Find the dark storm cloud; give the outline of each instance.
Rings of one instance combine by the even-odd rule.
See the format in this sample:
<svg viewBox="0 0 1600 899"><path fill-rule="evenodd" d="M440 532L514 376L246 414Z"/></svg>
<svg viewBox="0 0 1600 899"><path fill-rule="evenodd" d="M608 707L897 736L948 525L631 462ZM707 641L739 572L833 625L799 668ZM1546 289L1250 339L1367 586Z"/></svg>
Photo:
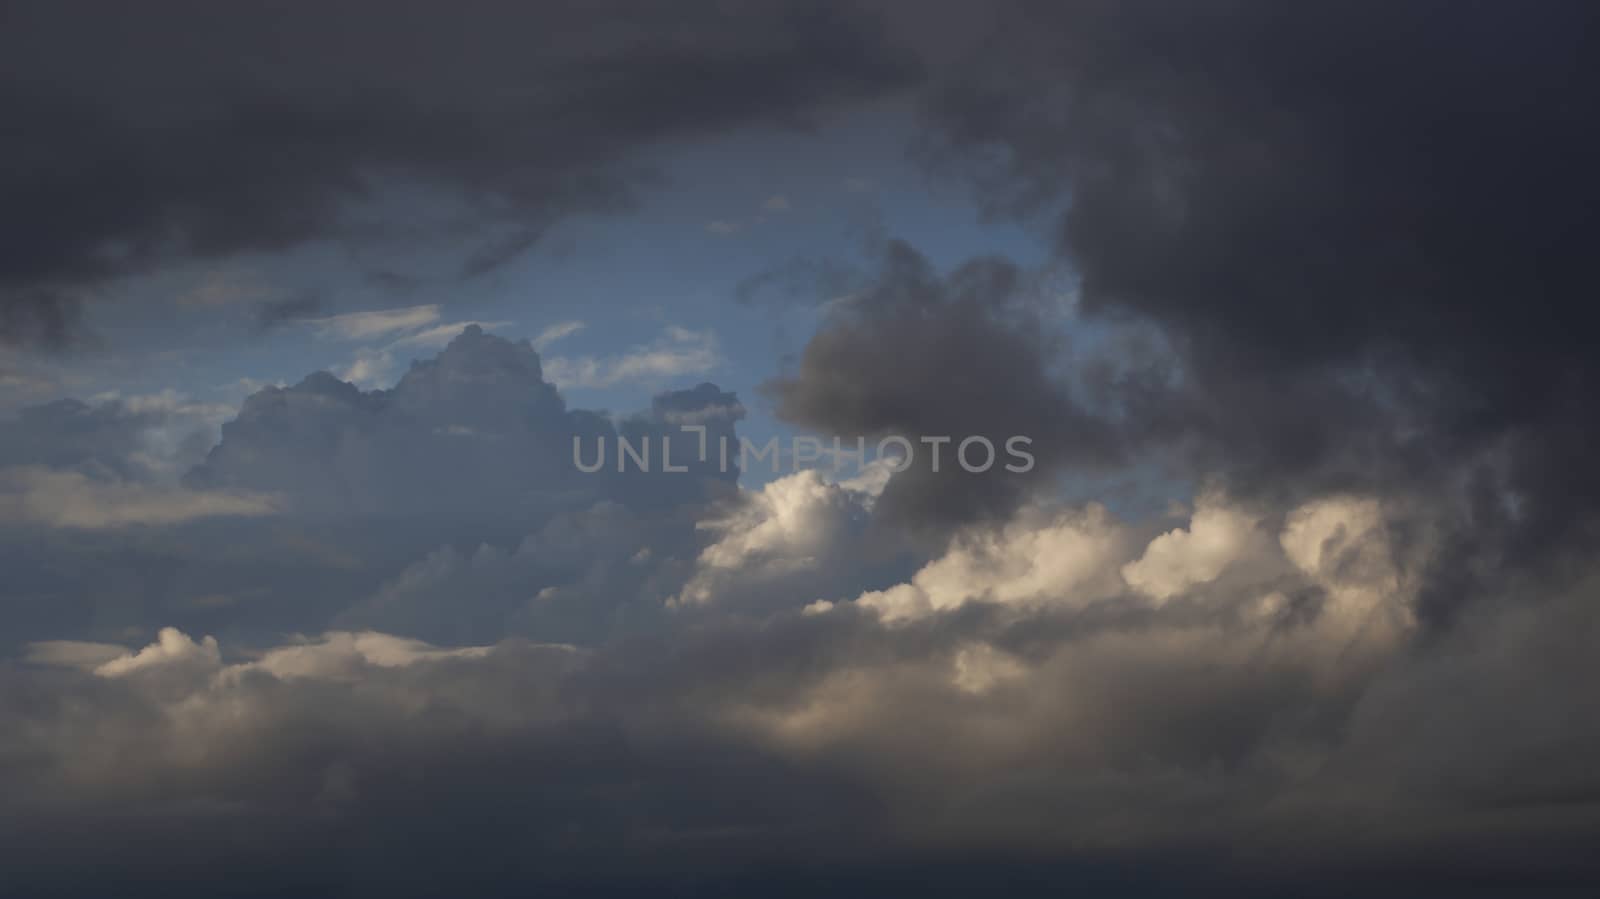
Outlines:
<svg viewBox="0 0 1600 899"><path fill-rule="evenodd" d="M442 650L376 634L333 634L241 654L174 635L98 674L69 670L105 647L37 645L28 664L0 669L0 711L19 724L0 738L14 781L0 843L14 886L86 887L62 854L70 846L122 876L157 877L179 844L189 853L185 884L201 889L261 866L261 885L300 880L357 894L465 881L493 892L558 878L572 889L711 884L741 872L804 865L842 877L858 866L894 871L907 892L943 859L994 854L1036 860L1070 884L1084 864L1108 877L1196 878L1282 895L1270 882L1368 883L1375 895L1460 895L1458 879L1525 878L1531 858L1547 876L1582 886L1596 875L1580 841L1591 813L1550 799L1588 795L1595 777L1582 761L1597 739L1592 716L1569 716L1558 696L1570 678L1593 676L1594 613L1575 595L1555 602L1559 631L1496 615L1452 636L1445 651L1420 661L1359 659L1319 622L1210 627L1181 601L1155 610L1120 597L1114 614L1035 611L1018 617L987 606L887 629L863 612L724 619L584 650L510 640L484 650ZM989 644L1016 669L976 688L962 681L964 652ZM993 876L1012 869L986 858Z"/></svg>
<svg viewBox="0 0 1600 899"><path fill-rule="evenodd" d="M908 525L931 528L1009 514L1021 499L1063 465L1106 466L1120 458L1117 435L1104 421L1084 408L1065 378L1066 339L1043 322L1037 288L1016 265L999 258L972 260L945 277L912 247L897 241L887 244L881 273L858 291L835 301L821 330L807 344L794 371L770 381L764 388L775 401L777 414L788 421L845 439L853 447L856 436L900 435L912 441L916 455L909 469L893 477L883 497L885 515ZM957 444L971 435L985 437L996 450L996 468L980 475L966 472L956 460ZM1004 449L1012 436L1027 436L1038 467L1025 474L1005 474L998 467L1015 461ZM933 472L930 447L919 442L923 436L952 438L941 450L940 471ZM974 448L973 465L983 462L981 450Z"/></svg>
<svg viewBox="0 0 1600 899"><path fill-rule="evenodd" d="M286 499L283 515L150 530L4 534L5 649L0 690L0 893L99 893L111 878L206 894L726 892L1308 895L1588 894L1597 882L1597 582L1584 534L1597 502L1587 252L1596 208L1588 6L1106 2L887 12L936 65L928 119L943 164L973 164L997 213L1048 214L1082 289L1067 315L1014 263L980 258L943 275L908 246L888 244L882 273L848 285L793 370L768 385L783 418L829 434L1033 435L1040 468L1032 479L896 476L875 503L807 472L735 495L729 478L585 477L571 472L571 435L661 437L690 422L732 436L738 398L705 383L620 422L565 407L532 348L470 329L387 391L362 391L325 373L253 395L189 481L192 490L255 489ZM90 284L171 252L206 255L332 234L367 168L512 201L484 208L511 249L553 212L608 202L622 182L590 176L639 140L784 113L877 88L902 69L821 19L627 7L685 25L682 33L585 18L577 6L522 29L385 7L386 15L176 27L164 15L79 33L98 69L22 46L4 65L54 77L7 83L8 99L52 90L54 125L14 145L44 181L11 175L43 229L3 277L18 285ZM0 465L132 474L137 428L117 411L63 402L0 426ZM1152 522L1059 504L1050 478L1168 454L1224 487ZM872 521L928 526L955 539L905 567L851 552ZM106 214L84 219L36 201L92 171ZM328 626L391 630L440 647L373 632L283 637ZM832 273L801 266L753 292ZM129 58L170 32L148 69ZM527 83L523 51L552 52ZM699 582L705 601L663 606ZM234 184L234 162L263 176Z"/></svg>
<svg viewBox="0 0 1600 899"><path fill-rule="evenodd" d="M1029 214L1061 208L1058 245L1081 278L1083 310L1094 317L1153 321L1169 336L1187 371L1186 389L1168 397L1174 419L1212 443L1210 459L1247 484L1418 483L1493 456L1506 490L1523 496L1521 528L1530 544L1562 536L1592 513L1600 485L1581 448L1597 436L1591 398L1600 378L1591 344L1596 324L1593 250L1600 235L1600 125L1585 111L1600 105L1593 4L1553 2L1525 8L1493 3L1287 4L1248 1L1213 4L1087 2L1007 6L991 32L1003 52L982 38L929 101L932 158L977 176L994 211Z"/></svg>
<svg viewBox="0 0 1600 899"><path fill-rule="evenodd" d="M621 205L641 173L630 153L655 140L757 123L796 124L825 104L874 95L905 80L908 61L888 50L873 18L842 6L776 2L737 5L555 2L466 4L350 2L227 9L210 3L159 2L135 7L108 3L8 3L0 17L0 115L8 135L0 160L6 224L0 240L0 339L59 344L70 337L77 299L100 282L169 260L288 248L310 240L371 234L354 214L362 201L389 202L394 187L431 200L401 200L385 216L438 220L376 229L396 234L439 225L482 236L486 246L465 263L467 273L480 271L527 247L557 215Z"/></svg>
<svg viewBox="0 0 1600 899"><path fill-rule="evenodd" d="M1234 519L1165 533L1166 554L1093 509L974 531L914 578L915 589L971 600L890 623L847 593L823 613L772 602L773 581L753 576L697 615L663 608L659 599L684 581L706 510L629 509L614 500L553 517L515 549L441 547L370 593L363 573L316 571L314 558L236 528L175 535L202 558L132 559L65 594L21 595L62 623L70 602L110 594L83 626L131 628L130 649L46 639L10 652L0 671L1 850L11 891L85 892L109 876L158 879L183 847L185 890L219 891L245 875L261 891L424 892L465 884L489 894L554 882L569 890L749 889L797 866L908 891L953 856L1000 877L1021 857L1041 869L1017 890L1053 891L1089 875L1234 889L1326 876L1330 884L1420 878L1397 895L1435 895L1454 855L1470 847L1474 875L1515 878L1531 864L1581 885L1595 876L1583 849L1595 732L1571 692L1592 680L1595 616L1581 591L1550 597L1550 618L1494 608L1418 656L1369 611L1403 611L1414 562L1364 504L1338 498L1269 517L1264 530ZM351 476L382 465L361 431L387 418L379 448L421 451L393 481L440 502L453 490L527 511L489 456L460 456L419 436L434 425L499 426L468 437L517 439L568 414L542 389L533 350L472 329L392 391L363 393L326 376L257 397L214 474L293 486L292 463ZM227 626L291 611L301 624L343 608L340 624L496 645L461 650L371 633L213 642L140 628L154 617ZM703 385L661 396L643 420L658 427L689 419L728 428L741 412L733 394ZM222 610L179 610L210 564L271 591ZM395 553L407 536L369 517L367 546L325 527L300 537L327 554ZM863 580L861 564L804 541L757 563L818 562L823 580ZM727 534L748 541L805 529L800 507L780 503L770 520L733 521ZM455 527L406 495L376 510L416 526ZM78 574L120 548L94 543L50 560ZM1191 570L1218 545L1234 556L1208 576ZM1186 583L1157 604L1128 587ZM505 633L580 646L530 645ZM831 525L853 536L854 514Z"/></svg>

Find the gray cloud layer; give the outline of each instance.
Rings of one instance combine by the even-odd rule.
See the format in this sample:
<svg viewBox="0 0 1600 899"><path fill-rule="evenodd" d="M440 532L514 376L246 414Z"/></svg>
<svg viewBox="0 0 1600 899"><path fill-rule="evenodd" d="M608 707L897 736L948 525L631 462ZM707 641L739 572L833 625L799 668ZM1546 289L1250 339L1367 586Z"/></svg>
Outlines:
<svg viewBox="0 0 1600 899"><path fill-rule="evenodd" d="M442 191L474 210L471 272L523 247L552 216L625 199L634 147L661 138L793 117L892 89L910 90L926 111L925 159L975 180L994 211L1049 226L1065 291L1004 259L977 259L946 273L897 242L766 390L784 419L824 434L1032 435L1041 466L1030 479L913 472L841 483L809 470L749 488L703 467L688 476L580 475L570 467L571 437L662 436L688 420L733 437L740 401L710 383L661 395L647 412L615 419L566 407L533 348L470 329L387 391L363 391L326 373L252 395L181 484L151 458L151 431L191 422L163 404L52 402L0 424L0 606L7 614L0 671L0 893L99 892L114 878L184 893L729 892L1236 894L1574 895L1594 890L1596 870L1596 467L1590 270L1597 199L1593 8L1575 3L1312 5L1241 1L1215 8L1173 3L1008 3L992 10L885 4L859 10L538 5L439 17L412 6L224 14L205 8L105 12L90 34L68 8L7 7L4 103L24 136L1 151L19 232L0 253L0 327L10 340L65 340L79 292L157 263L362 233L353 211L383 177ZM1169 510L1072 499L1061 485L1103 477L1190 498Z"/></svg>
<svg viewBox="0 0 1600 899"><path fill-rule="evenodd" d="M213 528L157 522L124 565L123 575L151 576L150 550L190 543L193 553L139 603L111 598L138 639L102 627L94 640L33 640L0 670L8 869L18 890L90 888L105 877L161 878L182 845L189 886L219 890L246 871L260 890L425 893L449 884L495 893L563 883L582 891L747 890L804 867L838 888L912 890L948 862L956 884L1027 869L1021 889L1051 890L1105 876L1159 893L1179 883L1268 894L1315 877L1335 888L1414 896L1487 878L1582 884L1596 875L1580 848L1592 830L1592 702L1593 582L1523 576L1437 634L1417 619L1455 512L1408 493L1323 492L1287 506L1214 488L1171 516L1143 521L1031 494L1007 514L954 527L951 541L908 567L875 554L866 534L897 523L887 494L803 472L739 494L618 492L552 500L535 515L519 490L484 491L475 500L528 533L518 543L462 543L463 525L408 496L364 506L347 528L342 505L294 511L312 485L286 465L377 465L358 435L375 426L412 452L395 478L443 495L495 485L509 471L421 437L446 417L502 428L476 436L538 442L539 427L586 422L542 389L533 349L472 330L385 392L362 393L328 377L254 396L194 478L282 487L286 517ZM724 413L737 399L708 385L667 395L624 429ZM173 599L206 576L268 592L185 609ZM88 568L81 592L117 585L114 570ZM92 878L65 865L68 850L97 860ZM149 638L150 620L187 622ZM293 549L285 527L316 544ZM264 403L280 423L257 428Z"/></svg>

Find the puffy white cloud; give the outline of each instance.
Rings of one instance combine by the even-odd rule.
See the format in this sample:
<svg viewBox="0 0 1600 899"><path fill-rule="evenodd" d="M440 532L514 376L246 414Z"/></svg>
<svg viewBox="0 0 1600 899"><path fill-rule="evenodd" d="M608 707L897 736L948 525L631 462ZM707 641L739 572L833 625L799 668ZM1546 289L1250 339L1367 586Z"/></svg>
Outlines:
<svg viewBox="0 0 1600 899"><path fill-rule="evenodd" d="M708 604L731 594L747 594L786 577L815 570L846 552L848 542L861 536L866 517L867 495L840 484L829 483L816 470L804 470L772 481L755 491L746 491L728 516L703 522L699 525L718 537L699 554L694 575L671 602L675 605Z"/></svg>
<svg viewBox="0 0 1600 899"><path fill-rule="evenodd" d="M1197 498L1195 510L1188 528L1177 528L1160 535L1151 541L1140 558L1122 567L1121 574L1130 586L1158 600L1164 600L1193 586L1215 580L1229 564L1244 555L1259 549L1256 517L1237 507L1228 504L1225 498L1215 494L1206 494Z"/></svg>
<svg viewBox="0 0 1600 899"><path fill-rule="evenodd" d="M997 529L976 528L955 537L946 553L920 569L909 582L859 596L856 604L875 611L886 621L903 621L954 609L972 601L1018 606L1043 605L1080 606L1115 593L1120 585L1115 576L1126 539L1123 529L1102 506L1091 505L1083 509L1049 512L1034 507Z"/></svg>
<svg viewBox="0 0 1600 899"><path fill-rule="evenodd" d="M1131 525L1116 520L1105 508L1094 504L1078 509L1029 508L1003 524L968 528L906 581L858 595L855 603L890 624L903 624L977 603L1034 615L1056 610L1080 610L1100 602L1137 607L1127 588L1163 604L1180 596L1200 600L1196 611L1176 613L1229 621L1246 629L1279 627L1299 614L1314 623L1295 632L1325 660L1360 642L1375 653L1385 651L1414 627L1415 569L1427 563L1426 550L1401 565L1385 536L1380 503L1375 499L1335 496L1309 501L1289 511L1276 542L1262 526L1263 516L1210 494L1201 497L1187 527L1160 533L1140 550ZM840 609L838 601L821 598L804 609L809 616Z"/></svg>
<svg viewBox="0 0 1600 899"><path fill-rule="evenodd" d="M93 669L96 675L107 678L117 678L155 669L180 666L208 670L220 667L220 652L216 639L207 635L197 642L176 628L164 627L159 631L157 641L134 653L128 653L107 661Z"/></svg>
<svg viewBox="0 0 1600 899"><path fill-rule="evenodd" d="M1288 514L1279 542L1287 558L1310 579L1327 591L1321 614L1327 628L1337 627L1347 640L1382 646L1400 638L1414 623L1415 577L1403 568L1388 536L1381 503L1373 498L1334 496L1305 503Z"/></svg>
<svg viewBox="0 0 1600 899"><path fill-rule="evenodd" d="M1289 513L1280 541L1286 555L1298 568L1310 575L1337 580L1364 579L1389 576L1387 550L1382 537L1383 522L1379 502L1371 498L1333 497L1306 503Z"/></svg>
<svg viewBox="0 0 1600 899"><path fill-rule="evenodd" d="M890 460L884 459L874 459L859 469L853 476L836 481L840 486L863 497L863 504L870 509L887 486L894 473Z"/></svg>

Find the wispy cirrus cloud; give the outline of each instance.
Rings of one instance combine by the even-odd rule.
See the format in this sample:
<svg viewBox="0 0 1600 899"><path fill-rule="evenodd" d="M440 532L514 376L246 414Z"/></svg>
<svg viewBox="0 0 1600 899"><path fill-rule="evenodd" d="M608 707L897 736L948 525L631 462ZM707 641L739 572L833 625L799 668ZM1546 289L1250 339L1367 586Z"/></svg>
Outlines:
<svg viewBox="0 0 1600 899"><path fill-rule="evenodd" d="M542 350L550 344L583 331L587 327L584 322L575 320L558 323L547 327L530 341L537 350Z"/></svg>
<svg viewBox="0 0 1600 899"><path fill-rule="evenodd" d="M438 303L410 307L356 312L316 318L301 319L300 323L310 327L317 336L325 339L358 340L371 339L421 328L437 322L440 316Z"/></svg>
<svg viewBox="0 0 1600 899"><path fill-rule="evenodd" d="M92 478L80 472L32 466L0 470L0 521L56 528L97 530L139 525L172 525L203 518L224 517L253 517L276 514L280 508L279 502L269 495L240 491L202 491L170 486Z"/></svg>
<svg viewBox="0 0 1600 899"><path fill-rule="evenodd" d="M709 331L696 331L672 325L653 343L636 347L622 354L602 357L588 355L573 357L556 356L543 361L546 378L560 389L600 389L630 382L647 382L708 372L721 363L716 335Z"/></svg>
<svg viewBox="0 0 1600 899"><path fill-rule="evenodd" d="M391 377L406 357L407 351L435 350L443 347L469 327L476 326L486 331L494 331L514 325L511 321L489 321L466 320L435 325L393 340L385 345L359 348L349 363L338 371L340 379L365 387L379 386ZM404 315L389 316L396 325L388 334L418 326L401 324ZM404 313L416 310L433 310L436 318L437 306L424 306L406 310L390 310L394 313ZM375 328L388 322L360 322L355 328ZM433 319L425 319L418 313L410 317L422 325L428 324Z"/></svg>
<svg viewBox="0 0 1600 899"><path fill-rule="evenodd" d="M391 344L391 348L442 348L469 326L476 325L487 331L500 330L516 323L509 321L495 321L491 322L472 320L468 320L437 325L396 340Z"/></svg>

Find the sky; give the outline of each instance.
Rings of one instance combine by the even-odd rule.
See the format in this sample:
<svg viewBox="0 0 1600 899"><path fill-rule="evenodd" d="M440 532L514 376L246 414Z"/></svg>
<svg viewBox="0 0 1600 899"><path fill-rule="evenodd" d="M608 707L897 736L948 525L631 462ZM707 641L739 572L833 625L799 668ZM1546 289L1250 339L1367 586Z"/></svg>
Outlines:
<svg viewBox="0 0 1600 899"><path fill-rule="evenodd" d="M1600 93L1590 4L1131 2L336 2L298 5L0 1L0 725L0 895L331 895L1172 895L1577 896L1596 889L1600 496L1593 397Z"/></svg>

